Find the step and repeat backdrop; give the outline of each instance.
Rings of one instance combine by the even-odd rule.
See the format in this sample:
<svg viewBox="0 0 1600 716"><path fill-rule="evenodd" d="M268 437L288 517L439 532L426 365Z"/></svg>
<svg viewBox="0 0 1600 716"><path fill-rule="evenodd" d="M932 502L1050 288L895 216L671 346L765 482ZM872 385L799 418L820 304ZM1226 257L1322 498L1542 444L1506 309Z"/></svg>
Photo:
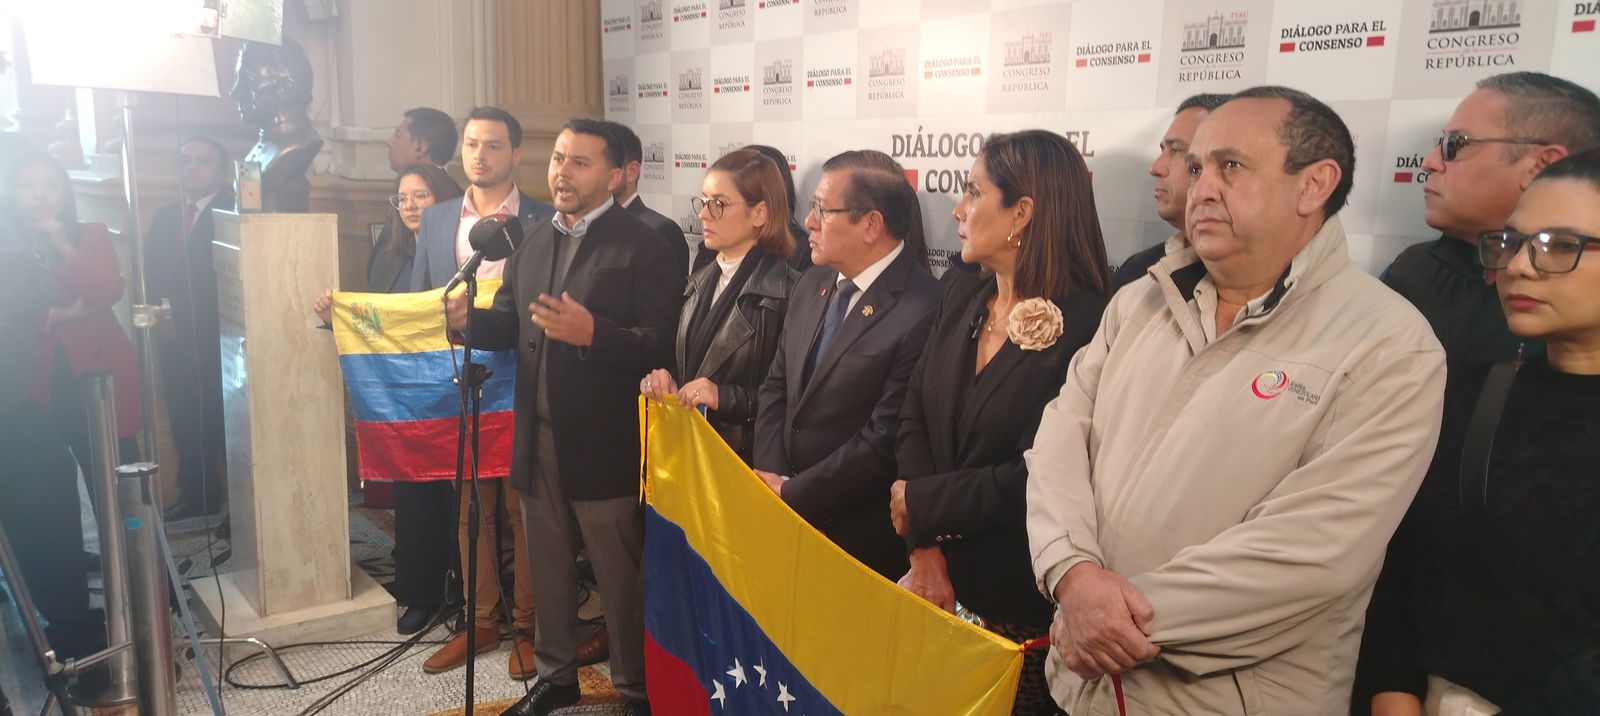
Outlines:
<svg viewBox="0 0 1600 716"><path fill-rule="evenodd" d="M1076 0L602 0L602 32L606 117L634 126L645 146L640 195L696 236L701 228L689 205L710 163L750 142L768 144L786 152L805 207L827 157L850 148L885 150L903 164L922 201L934 265L958 248L951 212L986 135L1040 127L1065 135L1086 157L1110 256L1114 262L1172 233L1154 214L1149 166L1176 104L1194 93L1233 91L1258 84L1281 84L1307 91L1334 106L1355 134L1358 164L1350 204L1342 213L1354 260L1376 273L1407 245L1433 236L1423 219L1421 163L1459 99L1482 77L1520 69L1549 72L1600 89L1600 1L1548 0Z"/></svg>

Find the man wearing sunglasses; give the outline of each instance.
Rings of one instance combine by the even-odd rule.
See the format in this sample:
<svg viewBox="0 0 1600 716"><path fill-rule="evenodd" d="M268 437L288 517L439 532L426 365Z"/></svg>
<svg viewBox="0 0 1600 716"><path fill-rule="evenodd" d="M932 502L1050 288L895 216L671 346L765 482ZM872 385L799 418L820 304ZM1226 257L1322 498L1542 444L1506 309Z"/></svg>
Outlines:
<svg viewBox="0 0 1600 716"><path fill-rule="evenodd" d="M1425 315L1452 361L1491 361L1512 359L1523 342L1508 330L1495 291L1477 257L1477 238L1481 232L1502 229L1521 195L1541 169L1567 154L1600 144L1600 100L1594 93L1567 80L1538 72L1516 72L1487 77L1459 104L1421 167L1429 174L1424 189L1427 224L1443 233L1439 239L1408 247L1383 274L1383 281L1411 302Z"/></svg>

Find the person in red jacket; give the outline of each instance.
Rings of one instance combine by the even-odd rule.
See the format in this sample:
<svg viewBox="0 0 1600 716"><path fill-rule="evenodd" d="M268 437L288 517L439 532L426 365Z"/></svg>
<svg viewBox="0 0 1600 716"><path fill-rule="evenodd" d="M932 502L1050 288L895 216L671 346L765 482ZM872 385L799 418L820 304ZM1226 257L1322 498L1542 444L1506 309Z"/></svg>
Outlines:
<svg viewBox="0 0 1600 716"><path fill-rule="evenodd" d="M120 272L116 251L104 224L78 222L73 194L65 169L49 155L35 154L20 160L8 174L1 198L9 211L14 225L48 272L52 305L34 324L39 339L31 394L48 412L66 438L84 475L93 477L89 448L88 414L84 406L81 379L94 373L109 373L113 378L120 463L138 460L136 436L143 423L137 358L131 341L111 309L123 299L126 283Z"/></svg>

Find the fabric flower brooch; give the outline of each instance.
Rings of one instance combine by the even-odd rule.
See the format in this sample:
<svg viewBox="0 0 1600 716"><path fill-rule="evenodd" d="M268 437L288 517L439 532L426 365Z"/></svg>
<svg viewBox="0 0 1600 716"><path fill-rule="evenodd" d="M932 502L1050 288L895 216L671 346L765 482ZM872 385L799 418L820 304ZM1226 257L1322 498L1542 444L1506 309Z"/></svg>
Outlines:
<svg viewBox="0 0 1600 716"><path fill-rule="evenodd" d="M1010 312L1007 330L1008 338L1022 350L1041 351L1053 346L1065 330L1063 314L1055 303L1046 299L1037 297L1024 300L1016 304Z"/></svg>

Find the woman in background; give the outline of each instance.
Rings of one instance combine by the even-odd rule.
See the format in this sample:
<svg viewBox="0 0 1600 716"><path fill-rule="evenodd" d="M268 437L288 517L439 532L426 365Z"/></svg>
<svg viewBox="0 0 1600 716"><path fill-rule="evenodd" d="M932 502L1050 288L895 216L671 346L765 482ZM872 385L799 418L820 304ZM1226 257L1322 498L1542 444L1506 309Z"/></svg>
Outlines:
<svg viewBox="0 0 1600 716"><path fill-rule="evenodd" d="M1504 230L1483 232L1478 239L1481 264L1492 273L1509 329L1520 338L1545 341L1545 352L1513 363L1451 366L1440 438L1429 470L1406 517L1393 538L1369 608L1351 709L1357 714L1464 716L1594 713L1600 706L1600 518L1600 322L1600 150L1593 149L1558 160L1538 175L1520 199ZM1481 404L1491 406L1480 429L1476 414Z"/></svg>
<svg viewBox="0 0 1600 716"><path fill-rule="evenodd" d="M678 330L676 371L655 370L641 381L641 394L656 400L673 393L684 407L706 406L708 420L735 452L748 463L751 457L758 390L772 362L781 336L789 291L797 275L785 262L794 251L788 206L779 167L763 153L747 148L725 155L709 169L693 205L704 224L704 246L717 252L713 262L694 271L687 284Z"/></svg>
<svg viewBox="0 0 1600 716"><path fill-rule="evenodd" d="M983 266L982 276L951 270L942 282L944 292L926 348L909 381L895 450L901 478L891 486L890 515L897 532L907 539L911 566L900 585L952 613L958 602L991 631L1018 642L1048 636L1054 609L1034 585L1025 521L1026 466L1022 455L1032 444L1045 404L1058 393L1072 355L1093 336L1110 293L1109 269L1087 168L1078 151L1059 134L1033 130L991 136L974 162L965 192L954 210L963 261ZM1044 649L1026 655L1013 714L1059 714L1044 678Z"/></svg>
<svg viewBox="0 0 1600 716"><path fill-rule="evenodd" d="M112 310L122 300L126 286L110 234L104 224L78 222L74 195L65 169L51 156L36 152L13 164L1 191L12 225L48 272L53 284L51 305L35 326L39 334L32 394L47 410L70 446L85 479L96 480L90 453L89 420L80 379L97 372L112 375L115 401L119 464L138 461L137 434L143 425L138 362L132 343Z"/></svg>

